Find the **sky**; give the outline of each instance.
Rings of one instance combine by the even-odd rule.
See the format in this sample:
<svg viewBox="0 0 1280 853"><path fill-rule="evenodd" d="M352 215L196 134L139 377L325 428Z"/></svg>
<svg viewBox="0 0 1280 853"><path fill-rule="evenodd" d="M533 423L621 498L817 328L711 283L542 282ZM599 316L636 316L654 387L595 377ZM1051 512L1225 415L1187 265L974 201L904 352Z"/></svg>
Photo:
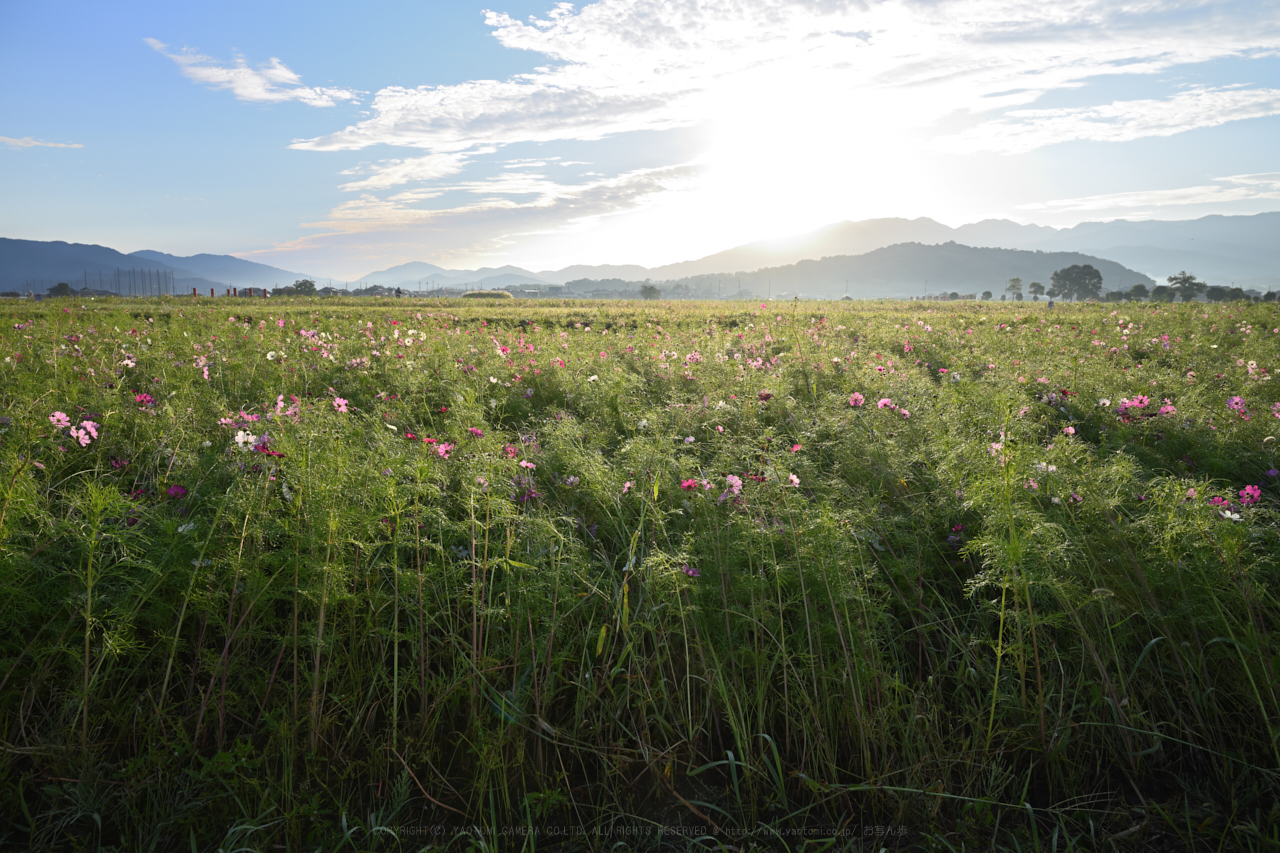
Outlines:
<svg viewBox="0 0 1280 853"><path fill-rule="evenodd" d="M231 254L298 272L346 280L413 259L458 269L513 264L535 271L582 263L661 264L696 258L753 240L796 234L842 220L926 216L953 226L995 217L1058 227L1109 219L1174 219L1280 210L1280 2L1032 0L611 0L582 4L509 0L350 4L327 2L0 2L0 237L100 244L124 251Z"/></svg>

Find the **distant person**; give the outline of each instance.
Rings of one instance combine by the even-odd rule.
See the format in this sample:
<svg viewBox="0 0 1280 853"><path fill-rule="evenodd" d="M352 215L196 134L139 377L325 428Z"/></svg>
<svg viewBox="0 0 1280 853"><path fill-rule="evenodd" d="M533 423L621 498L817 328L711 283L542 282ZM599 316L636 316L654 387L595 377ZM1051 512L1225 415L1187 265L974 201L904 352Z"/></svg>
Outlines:
<svg viewBox="0 0 1280 853"><path fill-rule="evenodd" d="M400 287L397 287L395 291L395 295L397 299L401 298L402 294L402 291Z"/></svg>
<svg viewBox="0 0 1280 853"><path fill-rule="evenodd" d="M1051 299L1050 299L1047 304L1047 308L1050 310L1054 309L1055 305L1053 300Z"/></svg>

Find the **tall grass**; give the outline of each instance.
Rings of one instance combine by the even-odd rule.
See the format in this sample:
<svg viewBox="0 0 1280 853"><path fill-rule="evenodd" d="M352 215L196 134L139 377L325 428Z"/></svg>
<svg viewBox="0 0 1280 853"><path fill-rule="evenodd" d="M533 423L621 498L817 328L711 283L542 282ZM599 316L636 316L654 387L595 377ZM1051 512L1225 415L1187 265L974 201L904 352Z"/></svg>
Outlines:
<svg viewBox="0 0 1280 853"><path fill-rule="evenodd" d="M1270 305L999 306L988 304L721 304L168 300L24 304L1 333L0 398L0 795L3 844L22 849L663 849L731 845L965 849L1273 849L1280 839L1276 570L1278 314ZM100 425L85 445L50 418Z"/></svg>

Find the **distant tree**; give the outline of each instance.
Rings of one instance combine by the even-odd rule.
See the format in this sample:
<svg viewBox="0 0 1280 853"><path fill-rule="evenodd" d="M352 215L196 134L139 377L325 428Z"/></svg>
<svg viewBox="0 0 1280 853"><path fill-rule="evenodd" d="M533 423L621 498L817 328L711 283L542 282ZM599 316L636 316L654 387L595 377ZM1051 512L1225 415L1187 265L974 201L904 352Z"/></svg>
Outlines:
<svg viewBox="0 0 1280 853"><path fill-rule="evenodd" d="M1031 282L1028 286L1028 292L1032 294L1033 297L1033 301L1038 301L1038 297L1045 294L1045 287L1039 282Z"/></svg>
<svg viewBox="0 0 1280 853"><path fill-rule="evenodd" d="M1101 274L1091 265L1085 264L1068 267L1053 273L1051 280L1054 289L1064 297L1070 300L1096 299L1100 296L1103 280Z"/></svg>
<svg viewBox="0 0 1280 853"><path fill-rule="evenodd" d="M1277 297L1275 292L1270 290L1262 296L1262 302L1271 302L1275 301Z"/></svg>
<svg viewBox="0 0 1280 853"><path fill-rule="evenodd" d="M1007 297L1007 295L1005 294L1001 294L1000 299L1000 301L1006 301Z"/></svg>
<svg viewBox="0 0 1280 853"><path fill-rule="evenodd" d="M985 301L991 300L993 295L991 291L987 290L982 293L981 298L984 302Z"/></svg>
<svg viewBox="0 0 1280 853"><path fill-rule="evenodd" d="M60 282L49 289L48 294L52 297L59 297L70 296L74 294L74 290L68 283Z"/></svg>
<svg viewBox="0 0 1280 853"><path fill-rule="evenodd" d="M1022 280L1016 277L1009 280L1006 288L1006 292L1013 295L1016 300L1021 301L1022 297Z"/></svg>
<svg viewBox="0 0 1280 853"><path fill-rule="evenodd" d="M7 291L3 292L0 292L0 298L20 298L21 294L16 291Z"/></svg>
<svg viewBox="0 0 1280 853"><path fill-rule="evenodd" d="M1172 302L1176 295L1172 289L1166 285L1159 285L1152 289L1150 296L1151 301L1156 302Z"/></svg>
<svg viewBox="0 0 1280 853"><path fill-rule="evenodd" d="M293 288L298 294L308 296L315 295L316 291L316 284L314 280L306 279L301 279L294 282Z"/></svg>
<svg viewBox="0 0 1280 853"><path fill-rule="evenodd" d="M1242 288L1236 287L1231 287L1227 293L1227 301L1237 301L1248 300L1249 296L1244 292Z"/></svg>
<svg viewBox="0 0 1280 853"><path fill-rule="evenodd" d="M646 300L656 300L661 298L661 291L657 286L649 283L645 283L640 287L639 291L642 298Z"/></svg>
<svg viewBox="0 0 1280 853"><path fill-rule="evenodd" d="M1228 298L1229 289L1222 286L1208 286L1205 291L1206 300L1213 303L1224 301Z"/></svg>
<svg viewBox="0 0 1280 853"><path fill-rule="evenodd" d="M951 302L952 301L960 299L959 293L954 291L949 293L948 298Z"/></svg>
<svg viewBox="0 0 1280 853"><path fill-rule="evenodd" d="M1149 297L1150 293L1147 287L1143 283L1138 283L1130 288L1127 294L1128 298L1132 300L1143 300Z"/></svg>
<svg viewBox="0 0 1280 853"><path fill-rule="evenodd" d="M1205 292L1207 284L1197 280L1196 276L1189 274L1184 269L1179 274L1167 277L1167 281L1171 288L1183 302L1194 301L1197 296Z"/></svg>

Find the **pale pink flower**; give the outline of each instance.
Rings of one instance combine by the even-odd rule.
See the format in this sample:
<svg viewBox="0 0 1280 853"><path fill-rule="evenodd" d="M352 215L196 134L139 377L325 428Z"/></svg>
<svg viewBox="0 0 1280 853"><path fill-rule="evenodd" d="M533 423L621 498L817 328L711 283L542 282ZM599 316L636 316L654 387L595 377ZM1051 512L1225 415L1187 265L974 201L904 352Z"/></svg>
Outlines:
<svg viewBox="0 0 1280 853"><path fill-rule="evenodd" d="M335 397L333 404L336 410L341 413L345 413L348 412L348 400L340 397Z"/></svg>
<svg viewBox="0 0 1280 853"><path fill-rule="evenodd" d="M60 429L70 427L71 423L69 417L64 413L60 411L56 411L51 415L49 417L49 421L56 427Z"/></svg>

